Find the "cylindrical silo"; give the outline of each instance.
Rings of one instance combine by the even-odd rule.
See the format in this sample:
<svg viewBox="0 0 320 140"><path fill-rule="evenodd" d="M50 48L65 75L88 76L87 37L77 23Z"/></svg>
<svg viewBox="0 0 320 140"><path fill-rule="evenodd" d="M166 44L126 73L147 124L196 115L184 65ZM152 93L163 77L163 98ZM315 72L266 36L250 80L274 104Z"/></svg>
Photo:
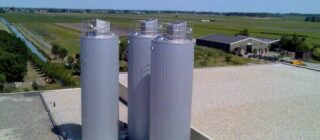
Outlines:
<svg viewBox="0 0 320 140"><path fill-rule="evenodd" d="M149 140L149 130L150 90L150 75L151 53L151 42L158 34L158 19L142 20L139 25L138 30L129 34L128 57L128 119L128 131L130 140Z"/></svg>
<svg viewBox="0 0 320 140"><path fill-rule="evenodd" d="M191 111L192 93L193 72L194 48L195 43L191 37L191 28L188 28L186 22L175 22L177 23L172 23L167 26L167 33L161 37L157 37L152 43L151 72L151 84L150 107L150 140L190 140Z"/></svg>
<svg viewBox="0 0 320 140"><path fill-rule="evenodd" d="M118 83L119 65L119 40L118 36L110 32L110 24L107 22L99 20L95 20L93 21L83 22L83 30L81 38L80 61L81 59L81 81L82 121L82 140L118 140L118 105L119 97L118 93L119 87Z"/></svg>

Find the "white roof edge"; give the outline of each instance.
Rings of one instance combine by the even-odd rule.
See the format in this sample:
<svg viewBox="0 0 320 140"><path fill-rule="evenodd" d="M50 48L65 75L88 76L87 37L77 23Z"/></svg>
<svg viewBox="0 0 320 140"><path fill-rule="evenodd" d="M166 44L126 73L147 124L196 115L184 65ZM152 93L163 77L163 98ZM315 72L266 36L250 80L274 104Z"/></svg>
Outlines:
<svg viewBox="0 0 320 140"><path fill-rule="evenodd" d="M229 44L232 45L236 43L238 43L242 41L249 40L247 39L252 39L257 41L270 44L281 40L277 39L269 42L261 40L257 39L259 38L252 37L248 37L243 39L233 42ZM210 34L203 36L199 38L199 39L211 36L212 35L220 35L218 34Z"/></svg>
<svg viewBox="0 0 320 140"><path fill-rule="evenodd" d="M265 43L270 44L275 42L280 41L279 39L271 41L270 42L264 41L254 37L250 37L237 41L230 43L230 45L234 45L233 44L241 42L246 40L251 39L256 41Z"/></svg>

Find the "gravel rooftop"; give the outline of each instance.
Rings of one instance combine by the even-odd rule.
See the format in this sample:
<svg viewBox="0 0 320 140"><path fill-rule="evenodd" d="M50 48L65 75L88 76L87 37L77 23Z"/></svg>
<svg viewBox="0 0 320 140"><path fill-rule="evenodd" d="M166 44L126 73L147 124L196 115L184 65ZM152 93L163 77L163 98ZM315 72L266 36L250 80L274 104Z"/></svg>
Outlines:
<svg viewBox="0 0 320 140"><path fill-rule="evenodd" d="M320 72L279 64L271 65L257 65L251 66L229 67L207 68L194 70L192 114L192 127L195 128L213 139L245 139L311 139L320 139ZM120 76L120 83L126 86L127 82L126 73Z"/></svg>
<svg viewBox="0 0 320 140"><path fill-rule="evenodd" d="M225 67L196 69L194 70L192 114L192 127L211 138L219 140L222 139L288 139L320 139L320 72L281 64L274 64L272 65L260 65L233 67ZM23 94L9 95L5 94L0 96L0 140L56 140L58 137L51 132L51 123L42 102L38 94ZM81 139L81 90L79 89L70 89L47 91L41 93L45 100L57 125L66 129L69 137L73 140ZM125 105L119 102L119 120L123 122L127 122L127 109ZM123 87L127 87L127 73L121 73L119 82Z"/></svg>
<svg viewBox="0 0 320 140"><path fill-rule="evenodd" d="M74 89L54 90L41 93L44 99L47 104L50 111L54 119L57 126L62 132L66 134L66 138L68 138L68 140L81 140L81 90L80 88L76 88ZM126 123L127 123L127 107L119 101L119 121ZM123 128L120 124L120 129L124 129Z"/></svg>
<svg viewBox="0 0 320 140"><path fill-rule="evenodd" d="M52 125L47 112L40 98L38 93L26 93L24 94L17 94L13 95L9 94L0 94L0 140L58 140L58 137L51 131Z"/></svg>

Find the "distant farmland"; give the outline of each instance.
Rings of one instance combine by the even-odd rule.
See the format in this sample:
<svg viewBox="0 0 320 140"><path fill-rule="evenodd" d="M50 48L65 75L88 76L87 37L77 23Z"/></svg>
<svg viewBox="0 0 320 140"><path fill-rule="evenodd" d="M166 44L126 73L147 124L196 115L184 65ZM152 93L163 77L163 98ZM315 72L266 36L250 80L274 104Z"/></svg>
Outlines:
<svg viewBox="0 0 320 140"><path fill-rule="evenodd" d="M71 29L78 30L76 31L81 31L82 29L82 23L56 23L56 25L57 25ZM130 30L129 28L123 28L119 27L111 26L111 31L115 33L120 36L127 36Z"/></svg>
<svg viewBox="0 0 320 140"><path fill-rule="evenodd" d="M22 28L27 29L34 34L48 43L55 43L67 49L70 55L73 55L79 51L79 39L80 31L71 27L78 24L84 20L90 20L96 18L98 18L110 21L112 25L123 35L133 26L133 20L152 18L157 18L164 22L181 20L185 20L189 22L193 28L194 32L194 37L217 33L221 34L232 35L246 28L249 30L251 36L269 38L279 38L284 34L292 34L296 33L300 35L304 35L308 36L307 43L311 45L315 43L320 44L320 23L303 22L305 17L293 17L293 16L273 18L259 18L223 16L181 14L175 15L177 14L67 14L63 13L57 14L46 14L24 13L9 13L5 14L0 14L0 16L4 17L15 25ZM213 22L201 22L202 19L207 19Z"/></svg>

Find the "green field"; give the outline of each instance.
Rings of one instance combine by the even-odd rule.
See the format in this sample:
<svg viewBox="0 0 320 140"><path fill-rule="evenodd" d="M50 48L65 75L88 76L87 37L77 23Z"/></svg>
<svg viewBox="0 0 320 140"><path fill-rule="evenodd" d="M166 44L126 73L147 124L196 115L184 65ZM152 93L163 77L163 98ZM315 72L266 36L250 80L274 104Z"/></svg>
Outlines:
<svg viewBox="0 0 320 140"><path fill-rule="evenodd" d="M255 60L247 58L239 57L240 56L231 55L221 50L216 49L212 48L209 48L197 46L195 48L195 56L194 66L198 68L205 67L218 67L232 65L240 65L257 64L261 64L266 63L266 62ZM227 55L231 57L229 62L226 61L226 57Z"/></svg>
<svg viewBox="0 0 320 140"><path fill-rule="evenodd" d="M10 30L7 28L8 27L1 22L0 23L0 30L2 30L6 31L10 33Z"/></svg>
<svg viewBox="0 0 320 140"><path fill-rule="evenodd" d="M258 37L278 39L285 34L296 34L308 36L307 41L308 45L316 44L320 44L320 23L304 22L304 16L296 17L290 16L286 17L270 18L231 17L210 15L174 14L66 14L58 13L54 14L18 13L7 13L0 15L17 27L29 40L49 56L54 59L50 49L51 44L56 44L68 50L68 55L73 56L80 51L80 30L68 27L56 23L79 23L84 20L91 20L97 18L110 21L112 26L126 31L133 27L136 20L151 18L157 18L164 23L172 21L184 20L188 22L193 29L193 35L195 38L210 34L218 34L233 35L247 28L249 31L251 36ZM209 67L235 65L260 64L265 62L253 60L232 55L217 49L201 47L197 46L195 49L195 67ZM69 80L74 82L74 85L79 85L79 77L71 74L73 72L69 69L65 69L64 65L57 61L51 62L51 66L54 68L48 68L53 75L58 76L54 78ZM120 60L121 71L126 71L126 62ZM51 84L46 88L61 88L57 82L56 84ZM203 19L213 20L213 22L205 23L200 21ZM0 23L0 30L8 30L4 25ZM40 79L31 74L28 79ZM127 37L121 37L122 42L127 42ZM56 69L62 71L54 73L51 69ZM227 62L227 56L230 57Z"/></svg>
<svg viewBox="0 0 320 140"><path fill-rule="evenodd" d="M164 22L181 20L185 20L189 22L193 28L194 32L194 37L198 37L210 34L220 33L221 34L232 35L246 28L249 30L251 36L269 38L279 38L283 34L291 34L295 33L308 36L307 43L311 45L315 43L320 44L320 23L304 22L304 16L296 17L290 16L286 17L270 18L231 17L208 15L166 14L61 14L46 14L24 13L10 13L8 14L0 14L2 16L20 28L24 28L29 30L35 35L49 43L55 43L65 48L69 51L69 55L73 55L79 51L79 31L54 24L57 23L78 23L84 20L98 18L110 21L112 25L120 28L124 28L128 29L133 26L133 20L136 20L150 18L157 18ZM202 19L207 19L214 20L214 22L206 23L201 22Z"/></svg>
<svg viewBox="0 0 320 140"><path fill-rule="evenodd" d="M78 32L60 27L54 24L50 23L40 23L36 22L38 23L25 23L15 24L17 27L24 28L28 30L40 39L37 40L43 40L47 42L45 43L52 44L56 44L63 47L67 49L69 53L69 55L73 55L79 52L79 38L80 32Z"/></svg>

